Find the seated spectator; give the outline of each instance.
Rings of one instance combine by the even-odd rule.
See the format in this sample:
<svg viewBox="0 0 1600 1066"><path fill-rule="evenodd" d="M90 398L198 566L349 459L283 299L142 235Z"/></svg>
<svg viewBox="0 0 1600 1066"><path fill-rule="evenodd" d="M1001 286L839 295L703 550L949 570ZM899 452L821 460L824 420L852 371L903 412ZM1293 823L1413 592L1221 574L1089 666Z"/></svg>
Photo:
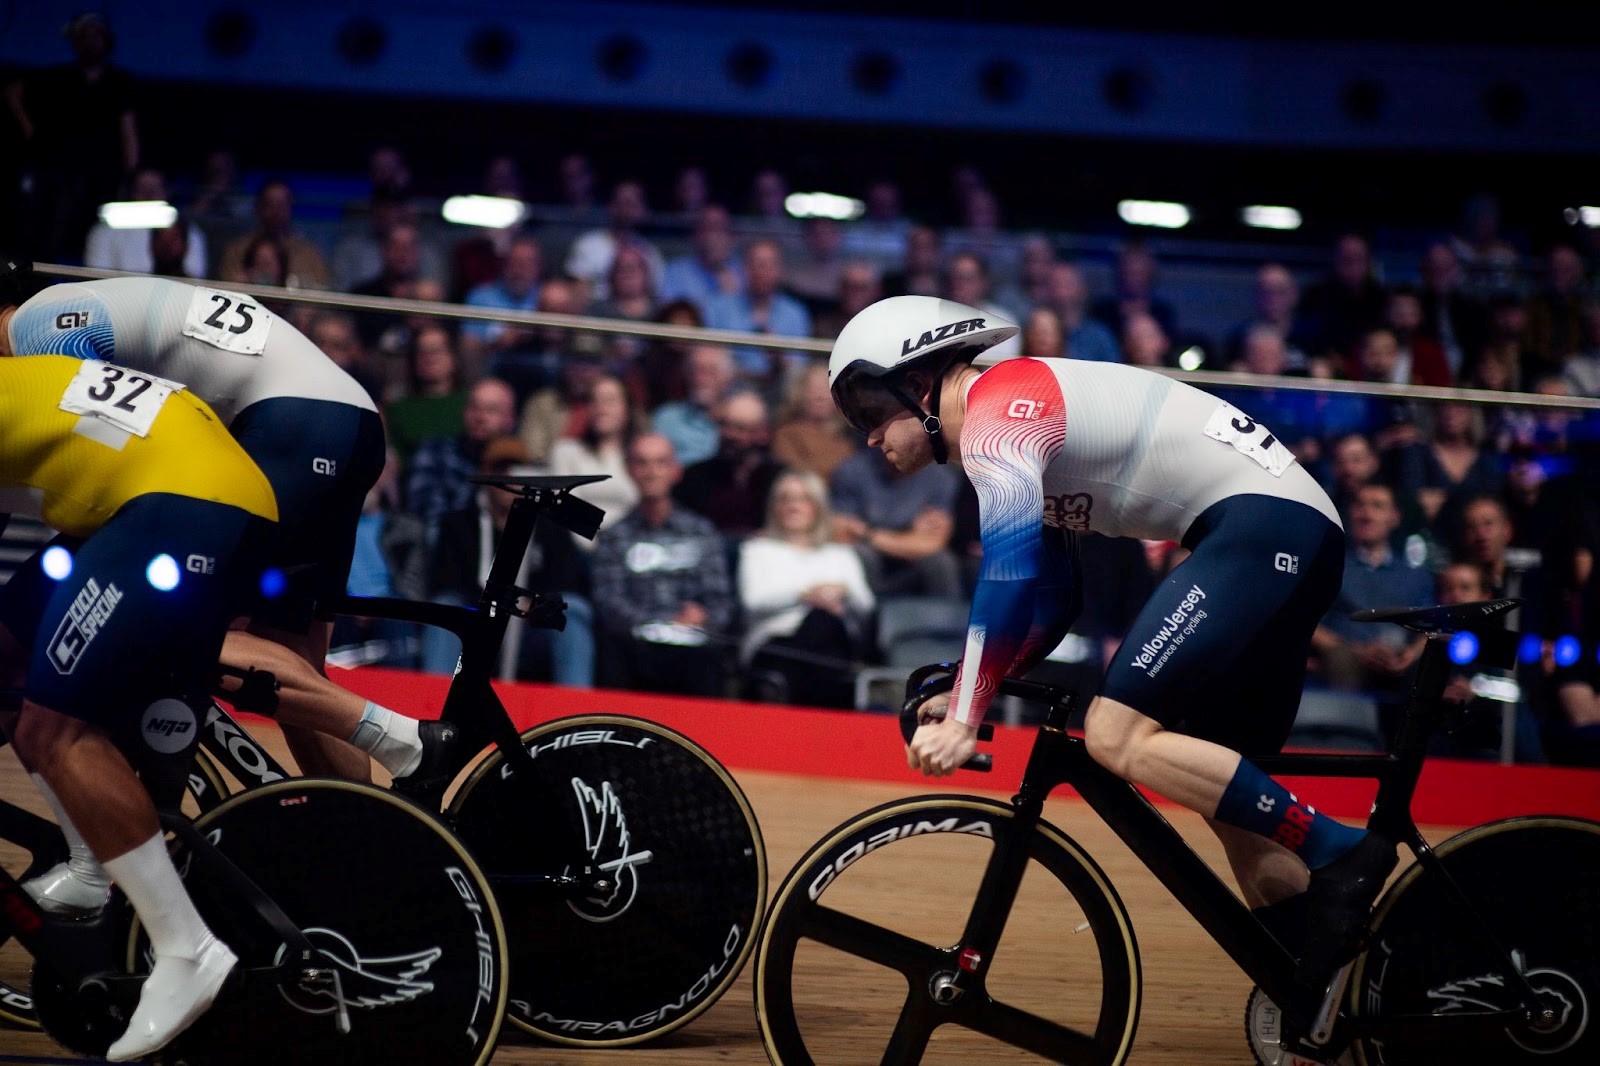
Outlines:
<svg viewBox="0 0 1600 1066"><path fill-rule="evenodd" d="M514 583L522 588L559 594L566 604L564 630L552 630L525 625L520 617L512 619L502 651L500 677L552 682L558 685L588 688L594 684L595 638L587 565L568 534L553 523L538 522ZM497 487L468 485L467 504L440 517L431 563L428 591L436 603L475 604L488 577L498 539L506 525L516 494ZM477 472L502 475L526 472L526 449L515 436L496 436L483 445ZM453 633L427 626L424 635L424 670L445 674L454 670L462 644Z"/></svg>
<svg viewBox="0 0 1600 1066"><path fill-rule="evenodd" d="M782 677L788 702L802 705L845 708L854 705L849 663L861 657L863 621L876 604L858 556L844 545L828 542L831 525L824 481L814 473L790 470L781 474L773 484L762 530L740 545L738 573L739 598L746 627L739 657L747 669L774 673Z"/></svg>
<svg viewBox="0 0 1600 1066"><path fill-rule="evenodd" d="M1513 292L1519 284L1519 254L1514 246L1502 238L1499 232L1501 218L1499 203L1492 195L1479 195L1468 200L1464 206L1462 233L1452 238L1452 246L1466 275L1463 289L1478 299L1488 299Z"/></svg>
<svg viewBox="0 0 1600 1066"><path fill-rule="evenodd" d="M1436 734L1429 742L1429 754L1441 757L1494 759L1500 756L1503 719L1500 701L1481 698L1472 691L1474 678L1485 673L1480 662L1467 665L1452 665L1444 693L1444 700L1465 706L1462 724L1449 732ZM1444 566L1436 576L1436 602L1446 606L1485 601L1494 598L1481 569L1471 563L1457 562ZM1537 740L1539 729L1526 692L1517 702L1517 748L1527 757L1542 749Z"/></svg>
<svg viewBox="0 0 1600 1066"><path fill-rule="evenodd" d="M585 154L573 152L560 157L557 168L557 182L560 193L560 203L577 218L596 212L594 173L589 159Z"/></svg>
<svg viewBox="0 0 1600 1066"><path fill-rule="evenodd" d="M1235 388L1223 386L1216 389L1217 394L1269 428L1295 455L1309 470L1322 458L1317 395L1286 388ZM1247 330L1241 340L1239 357L1229 369L1234 372L1274 377L1293 376L1288 366L1288 351L1282 334L1276 326L1258 322Z"/></svg>
<svg viewBox="0 0 1600 1066"><path fill-rule="evenodd" d="M1253 292L1254 309L1253 316L1233 329L1225 348L1226 359L1237 362L1243 358L1245 344L1254 331L1262 327L1273 330L1281 339L1284 351L1284 371L1306 372L1309 365L1308 357L1295 331L1297 310L1300 298L1298 283L1288 268L1278 263L1266 263L1257 270Z"/></svg>
<svg viewBox="0 0 1600 1066"><path fill-rule="evenodd" d="M1416 499L1436 534L1456 527L1459 509L1468 497L1499 494L1505 481L1503 458L1485 446L1486 432L1483 409L1473 404L1442 402L1421 407L1422 439L1399 450L1391 458L1397 492Z"/></svg>
<svg viewBox="0 0 1600 1066"><path fill-rule="evenodd" d="M228 282L280 287L288 287L291 280L288 273L287 254L281 242L269 236L257 236L250 241L243 254L240 265L240 274L222 279ZM275 313L283 317L292 318L294 312L279 301L263 300L264 304Z"/></svg>
<svg viewBox="0 0 1600 1066"><path fill-rule="evenodd" d="M486 309L530 312L538 308L544 256L538 240L530 234L519 234L510 240L498 276L494 280L477 286L467 293L464 301L467 306ZM460 341L463 360L467 366L480 371L496 362L501 353L512 353L526 345L528 331L507 322L487 321L465 321L461 327ZM509 379L515 375L504 373L505 368L496 366L494 372Z"/></svg>
<svg viewBox="0 0 1600 1066"><path fill-rule="evenodd" d="M1535 365L1530 369L1537 374L1560 373L1568 357L1583 349L1583 309L1591 294L1585 281L1585 267L1579 252L1569 244L1558 244L1549 251L1545 284L1527 302L1526 345Z"/></svg>
<svg viewBox="0 0 1600 1066"><path fill-rule="evenodd" d="M576 436L557 438L550 447L548 469L551 475L607 475L608 480L579 487L573 494L605 510L602 529L612 526L632 509L638 498L638 489L627 472L626 457L627 445L641 428L644 415L631 402L625 386L619 378L603 373L591 379L584 402L588 413L582 429ZM580 547L590 548L594 541L576 538Z"/></svg>
<svg viewBox="0 0 1600 1066"><path fill-rule="evenodd" d="M802 240L800 253L786 271L786 288L803 303L812 317L825 310L836 298L845 261L843 257L844 227L838 220L822 217L810 217L802 222Z"/></svg>
<svg viewBox="0 0 1600 1066"><path fill-rule="evenodd" d="M362 284L385 272L385 247L393 230L400 226L410 227L416 236L417 276L442 284L446 277L446 258L435 243L424 235L419 226L418 213L407 189L401 185L383 184L374 186L368 208L367 225L362 231L348 234L335 245L333 260L334 284L344 291L356 292Z"/></svg>
<svg viewBox="0 0 1600 1066"><path fill-rule="evenodd" d="M566 359L553 383L533 393L522 405L518 431L529 451L530 460L541 466L548 465L557 439L581 437L587 429L592 384L606 370L600 360L589 354L574 353Z"/></svg>
<svg viewBox="0 0 1600 1066"><path fill-rule="evenodd" d="M750 242L743 254L747 288L742 292L722 295L709 299L704 310L707 327L792 337L809 337L811 329L810 317L803 304L784 291L784 255L779 241L763 237ZM781 353L775 349L740 347L732 351L739 371L759 387L771 385L779 379L783 365Z"/></svg>
<svg viewBox="0 0 1600 1066"><path fill-rule="evenodd" d="M773 455L785 466L814 473L827 481L842 462L857 450L857 437L849 428L833 401L829 387L826 363L816 362L807 367L792 383L784 402L773 438Z"/></svg>
<svg viewBox="0 0 1600 1066"><path fill-rule="evenodd" d="M1167 337L1173 336L1176 328L1176 314L1171 304L1154 292L1159 265L1154 255L1142 241L1130 241L1120 250L1115 269L1115 291L1110 295L1094 302L1091 314L1107 326L1116 335L1125 337L1130 318L1140 315L1152 316Z"/></svg>
<svg viewBox="0 0 1600 1066"><path fill-rule="evenodd" d="M696 213L694 226L690 235L691 253L672 259L665 265L659 296L665 302L687 300L702 313L709 299L739 292L744 288L744 270L735 249L732 227L727 209L719 204L707 204Z"/></svg>
<svg viewBox="0 0 1600 1066"><path fill-rule="evenodd" d="M1066 344L1059 317L1050 307L1041 305L1033 308L1024 319L1021 337L1021 356L1033 358L1064 358L1066 354Z"/></svg>
<svg viewBox="0 0 1600 1066"><path fill-rule="evenodd" d="M701 343L694 346L689 352L686 370L686 396L683 400L662 404L652 415L652 429L670 439L678 462L692 464L711 457L717 451L719 434L713 413L732 391L736 376L732 353L725 346Z"/></svg>
<svg viewBox="0 0 1600 1066"><path fill-rule="evenodd" d="M1490 301L1487 338L1483 348L1472 362L1469 371L1472 378L1483 387L1494 388L1506 391L1520 391L1537 376L1538 358L1525 346L1527 315L1524 303L1513 294L1501 294ZM1497 365L1480 369L1478 364L1486 361Z"/></svg>
<svg viewBox="0 0 1600 1066"><path fill-rule="evenodd" d="M1453 380L1466 380L1470 367L1470 358L1482 349L1487 333L1487 319L1484 305L1464 292L1460 260L1448 242L1437 242L1425 251L1421 269L1421 295L1423 322L1420 332L1439 344L1445 353Z"/></svg>
<svg viewBox="0 0 1600 1066"><path fill-rule="evenodd" d="M1395 397L1324 394L1321 404L1324 428L1334 432L1360 431L1371 435L1379 450L1384 452L1412 443L1417 439L1414 405L1409 401ZM1394 331L1386 326L1379 326L1365 332L1358 340L1349 367L1349 376L1353 380L1392 384L1409 384L1411 372Z"/></svg>
<svg viewBox="0 0 1600 1066"><path fill-rule="evenodd" d="M410 378L405 395L391 401L385 409L385 421L389 442L405 464L423 440L435 437L451 437L460 432L467 398L450 331L441 324L431 324L419 330L413 343L410 364Z"/></svg>
<svg viewBox="0 0 1600 1066"><path fill-rule="evenodd" d="M310 314L305 331L308 338L338 366L354 378L381 408L386 399L384 383L378 372L367 363L366 354L356 331L354 318L347 313L330 309L317 309Z"/></svg>
<svg viewBox="0 0 1600 1066"><path fill-rule="evenodd" d="M600 647L599 671L602 682L611 687L711 696L724 695L724 656L720 644L727 636L735 608L723 540L707 520L675 504L672 492L682 473L670 440L655 432L635 437L628 451L628 471L640 492L635 508L599 536L592 558L592 580Z"/></svg>
<svg viewBox="0 0 1600 1066"><path fill-rule="evenodd" d="M887 273L883 279L884 296L909 295L940 296L944 285L942 237L933 227L919 224L911 227L906 233L904 258L900 268Z"/></svg>
<svg viewBox="0 0 1600 1066"><path fill-rule="evenodd" d="M570 248L565 266L567 275L587 285L591 300L607 299L610 295L609 276L612 263L618 249L625 245L637 247L645 257L649 270L652 289L660 289L665 264L658 249L640 235L639 228L646 220L648 213L643 186L638 181L622 181L614 188L608 208L607 225L579 235Z"/></svg>
<svg viewBox="0 0 1600 1066"><path fill-rule="evenodd" d="M1089 293L1080 268L1073 263L1056 263L1051 267L1045 288L1045 299L1040 301L1056 313L1066 338L1066 349L1068 357L1090 361L1119 362L1123 358L1116 337L1106 325L1088 314Z"/></svg>
<svg viewBox="0 0 1600 1066"><path fill-rule="evenodd" d="M1128 365L1153 368L1174 366L1173 345L1169 335L1154 315L1136 312L1125 317L1121 339L1121 347L1124 360Z"/></svg>
<svg viewBox="0 0 1600 1066"><path fill-rule="evenodd" d="M600 357L600 340L596 335L550 326L537 328L522 334L519 345L499 354L492 362L515 391L520 405L519 434L529 448L530 461L538 465L546 464L553 441L563 435L575 435L582 430L582 399L594 377L604 369ZM543 313L567 315L576 314L581 287L564 279L553 279L542 285L537 310Z"/></svg>
<svg viewBox="0 0 1600 1066"><path fill-rule="evenodd" d="M516 228L472 227L466 230L466 235L456 239L448 254L451 298L463 302L478 286L491 284L501 277L505 258L512 243L527 233ZM487 162L479 191L483 195L519 201L527 200L519 162L509 155L495 155Z"/></svg>
<svg viewBox="0 0 1600 1066"><path fill-rule="evenodd" d="M777 241L787 250L798 246L798 222L788 214L786 201L790 190L788 180L781 171L765 167L756 173L752 181L748 214L740 221L741 232L758 234Z"/></svg>
<svg viewBox="0 0 1600 1066"><path fill-rule="evenodd" d="M1573 627L1579 640L1579 653L1570 664L1555 666L1551 680L1555 696L1555 709L1546 722L1545 739L1551 761L1559 764L1600 767L1600 567L1595 566L1596 557L1591 536L1589 545L1577 552L1574 579L1579 591L1576 609L1571 612L1577 624Z"/></svg>
<svg viewBox="0 0 1600 1066"><path fill-rule="evenodd" d="M463 412L461 429L456 435L427 437L416 450L406 470L406 508L433 527L446 513L462 509L470 504L474 487L466 478L479 471L486 445L492 440L512 434L515 428L514 396L509 386L498 379L486 378L472 386Z"/></svg>
<svg viewBox="0 0 1600 1066"><path fill-rule="evenodd" d="M148 244L150 263L148 272L155 275L176 278L204 277L190 272L189 265L190 244L193 227L180 216L172 225L148 231Z"/></svg>
<svg viewBox="0 0 1600 1066"><path fill-rule="evenodd" d="M865 196L865 214L850 227L845 236L845 249L848 255L862 257L878 265L901 261L905 254L906 236L912 224L903 216L900 189L893 180L879 179L868 184Z"/></svg>
<svg viewBox="0 0 1600 1066"><path fill-rule="evenodd" d="M699 165L691 164L680 169L673 186L674 192L674 210L683 216L693 216L708 203L710 195L709 181L705 168Z"/></svg>
<svg viewBox="0 0 1600 1066"><path fill-rule="evenodd" d="M1359 235L1348 232L1337 239L1334 246L1332 269L1328 277L1307 289L1300 304L1296 333L1303 338L1310 360L1339 363L1352 351L1359 338L1383 319L1384 292L1373 271L1373 258L1367 241Z"/></svg>
<svg viewBox="0 0 1600 1066"><path fill-rule="evenodd" d="M114 229L102 220L96 221L89 231L83 253L85 266L136 273L158 273L168 276L208 278L208 255L205 235L191 220L180 219L181 230L187 245L181 256L181 274L169 270L155 271L151 245L152 231L141 229ZM164 174L154 167L141 167L133 173L129 187L129 199L136 201L169 201Z"/></svg>
<svg viewBox="0 0 1600 1066"><path fill-rule="evenodd" d="M1416 289L1408 286L1398 286L1390 290L1385 307L1385 325L1394 336L1399 352L1399 360L1390 380L1398 383L1432 385L1450 385L1454 381L1443 347L1422 333L1423 311L1420 295Z"/></svg>
<svg viewBox="0 0 1600 1066"><path fill-rule="evenodd" d="M945 264L943 297L979 309L989 316L1004 321L1013 321L1013 315L990 300L990 275L984 259L974 252L962 251L951 255ZM996 362L1021 354L1020 339L1012 338L987 350L983 355L984 362Z"/></svg>
<svg viewBox="0 0 1600 1066"><path fill-rule="evenodd" d="M410 298L415 296L415 286L422 279L420 233L414 225L402 223L391 227L385 236L381 249L381 264L378 272L350 290L353 295L395 298ZM366 344L372 347L391 320L385 314L368 312L358 319L358 327Z"/></svg>
<svg viewBox="0 0 1600 1066"><path fill-rule="evenodd" d="M933 464L911 474L900 474L877 449L861 449L843 462L836 470L830 484L834 540L852 546L861 557L871 588L880 599L889 595L924 595L957 598L964 594L961 563L950 547L958 483L951 467Z"/></svg>
<svg viewBox="0 0 1600 1066"><path fill-rule="evenodd" d="M613 258L608 277L609 297L592 303L587 312L590 316L648 323L655 314L657 305L647 259L637 246L628 245L618 249ZM604 346L609 360L615 363L632 359L642 351L643 343L638 337L615 334L604 336Z"/></svg>
<svg viewBox="0 0 1600 1066"><path fill-rule="evenodd" d="M255 204L256 227L254 231L233 241L225 248L217 270L218 276L225 278L240 275L244 253L253 238L264 235L273 238L282 244L287 254L288 274L301 288L326 289L330 284L331 274L320 250L310 241L295 232L293 226L293 193L288 184L280 179L265 182L257 194Z"/></svg>
<svg viewBox="0 0 1600 1066"><path fill-rule="evenodd" d="M1008 311L1007 317L1012 321L1019 321L1029 308L1049 303L1051 273L1058 264L1054 247L1049 238L1041 234L1030 234L1022 240L1019 268L1016 279L995 292L995 303Z"/></svg>
<svg viewBox="0 0 1600 1066"><path fill-rule="evenodd" d="M733 540L745 536L762 525L772 484L782 468L770 451L771 429L767 406L758 394L738 390L725 399L716 412L719 435L718 452L711 457L688 466L674 492L675 500L687 509L709 520L720 533Z"/></svg>
<svg viewBox="0 0 1600 1066"><path fill-rule="evenodd" d="M685 369L694 341L671 338L658 338L648 341L642 351L622 369L631 394L642 408L648 411L667 403L682 400L687 390ZM698 329L704 325L703 317L695 304L685 299L677 299L662 305L656 313L654 320L657 324Z"/></svg>
<svg viewBox="0 0 1600 1066"><path fill-rule="evenodd" d="M1382 464L1377 449L1365 434L1354 432L1340 435L1331 439L1326 450L1326 469L1321 480L1332 501L1342 515L1348 514L1363 487L1376 483L1389 484L1381 479ZM1391 533L1391 548L1402 554L1407 565L1422 566L1430 554L1427 539L1421 536L1427 528L1427 517L1415 499L1405 494L1396 495L1389 485L1400 514L1399 526Z"/></svg>
<svg viewBox="0 0 1600 1066"><path fill-rule="evenodd" d="M835 339L845 324L859 312L883 297L882 286L878 268L863 260L846 261L841 270L838 290L835 295L812 319L813 336L822 339Z"/></svg>
<svg viewBox="0 0 1600 1066"><path fill-rule="evenodd" d="M1403 559L1391 549L1391 539L1401 523L1392 488L1374 481L1358 488L1345 516L1347 546L1340 594L1313 635L1312 648L1320 662L1322 677L1329 686L1339 690L1364 692L1379 697L1381 702L1398 703L1403 697L1410 672L1426 641L1398 625L1354 622L1349 617L1352 611L1383 606L1423 606L1433 602L1433 584L1428 571Z"/></svg>
<svg viewBox="0 0 1600 1066"><path fill-rule="evenodd" d="M1585 303L1582 313L1582 345L1580 350L1567 358L1562 366L1562 375L1574 395L1592 398L1600 396L1600 299L1590 299Z"/></svg>

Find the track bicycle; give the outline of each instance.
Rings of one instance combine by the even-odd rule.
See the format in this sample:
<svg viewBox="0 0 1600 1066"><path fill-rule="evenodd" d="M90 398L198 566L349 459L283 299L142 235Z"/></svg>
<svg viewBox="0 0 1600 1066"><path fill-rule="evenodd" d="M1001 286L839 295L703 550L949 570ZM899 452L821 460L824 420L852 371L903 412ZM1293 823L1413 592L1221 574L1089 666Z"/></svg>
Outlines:
<svg viewBox="0 0 1600 1066"><path fill-rule="evenodd" d="M729 988L750 955L766 899L766 857L756 817L741 789L712 756L682 734L644 719L618 714L591 714L551 720L519 734L490 682L513 615L533 626L561 628L565 606L561 597L519 587L516 580L538 520L545 519L588 538L596 534L602 511L570 493L600 476L482 475L469 480L517 493L478 604L464 607L387 598L345 597L327 606L337 613L435 625L458 635L462 653L440 716L463 731L459 762L427 788L406 794L442 819L482 866L499 904L510 948L508 1016L518 1028L550 1041L577 1046L626 1046L669 1033L698 1017ZM244 797L294 779L223 707L212 703L200 725L200 750L186 787L202 811L230 804L224 771L245 788ZM272 678L257 671L232 698L236 705L271 713L274 703ZM0 1014L26 1025L32 1018L26 994L0 984Z"/></svg>
<svg viewBox="0 0 1600 1066"><path fill-rule="evenodd" d="M1245 1014L1247 1035L1258 1063L1351 1061L1367 1066L1452 1062L1590 1064L1600 1054L1600 823L1558 816L1514 817L1480 825L1430 847L1409 813L1429 737L1460 713L1443 699L1453 638L1468 633L1488 647L1497 617L1518 601L1502 600L1448 607L1359 611L1358 619L1399 623L1427 636L1393 750L1377 755L1285 755L1253 760L1269 774L1375 779L1377 792L1368 827L1407 846L1416 858L1377 900L1360 954L1333 976L1321 997L1296 982L1297 961L1138 790L1092 761L1081 738L1066 731L1073 700L1058 687L1007 679L999 689L1047 707L1019 792L1009 804L972 796L930 795L889 802L847 820L812 847L781 885L762 929L755 962L755 1008L768 1056L777 1065L846 1061L906 1063L1027 1053L1050 1061L1107 1066L1128 1061L1141 1002L1141 964L1134 929L1114 887L1089 853L1040 814L1048 793L1069 784L1255 983ZM953 667L943 663L914 673L901 723L908 741L923 697L952 683ZM894 872L928 851L949 879L906 887ZM941 924L920 914L936 901L950 904ZM973 885L961 879L961 868L982 868Z"/></svg>
<svg viewBox="0 0 1600 1066"><path fill-rule="evenodd" d="M211 1009L156 1056L157 1061L192 1066L278 1066L287 1061L316 1066L405 1061L482 1066L493 1052L506 1009L506 939L490 884L469 852L439 820L392 791L326 779L287 779L231 797L192 820L181 810L204 703L167 699L152 704L121 743L153 799L189 893L214 933L241 959ZM89 918L57 917L40 909L20 884L66 856L65 842L55 823L0 801L0 837L29 854L21 879L0 868L0 936L14 937L34 960L29 993L10 990L0 1005L7 1017L19 1009L60 1044L84 1054L101 1056L127 1025L152 958L136 916L119 891L99 913Z"/></svg>

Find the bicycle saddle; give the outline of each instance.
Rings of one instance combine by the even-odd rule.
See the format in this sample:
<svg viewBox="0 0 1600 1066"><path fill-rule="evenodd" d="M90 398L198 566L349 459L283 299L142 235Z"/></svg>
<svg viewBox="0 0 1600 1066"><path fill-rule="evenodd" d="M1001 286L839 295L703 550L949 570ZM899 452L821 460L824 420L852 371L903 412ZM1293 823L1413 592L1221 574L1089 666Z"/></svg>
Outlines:
<svg viewBox="0 0 1600 1066"><path fill-rule="evenodd" d="M515 492L526 490L556 492L608 479L611 475L606 474L588 475L524 475L502 474L473 474L466 478L470 483L494 486Z"/></svg>
<svg viewBox="0 0 1600 1066"><path fill-rule="evenodd" d="M1353 621L1368 622L1392 622L1421 633L1476 631L1499 629L1500 625L1492 620L1523 603L1514 597L1447 606L1415 607L1386 607L1357 610L1349 616Z"/></svg>

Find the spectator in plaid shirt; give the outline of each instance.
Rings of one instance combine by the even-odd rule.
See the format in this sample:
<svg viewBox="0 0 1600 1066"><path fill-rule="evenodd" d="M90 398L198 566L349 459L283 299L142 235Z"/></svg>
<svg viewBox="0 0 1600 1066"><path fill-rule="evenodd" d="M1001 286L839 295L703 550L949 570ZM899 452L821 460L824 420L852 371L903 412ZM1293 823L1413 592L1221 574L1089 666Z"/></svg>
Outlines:
<svg viewBox="0 0 1600 1066"><path fill-rule="evenodd" d="M637 436L627 450L627 468L640 493L636 508L601 534L592 557L592 585L600 638L600 680L607 686L708 696L723 696L724 640L733 618L734 600L722 538L708 520L673 503L672 492L683 472L670 440L657 432Z"/></svg>
<svg viewBox="0 0 1600 1066"><path fill-rule="evenodd" d="M463 414L463 432L457 436L431 438L423 441L414 454L407 472L405 488L407 510L424 519L431 531L444 514L466 508L473 502L475 487L465 479L477 473L483 449L490 440L516 432L515 396L511 387L499 379L485 378L471 388Z"/></svg>

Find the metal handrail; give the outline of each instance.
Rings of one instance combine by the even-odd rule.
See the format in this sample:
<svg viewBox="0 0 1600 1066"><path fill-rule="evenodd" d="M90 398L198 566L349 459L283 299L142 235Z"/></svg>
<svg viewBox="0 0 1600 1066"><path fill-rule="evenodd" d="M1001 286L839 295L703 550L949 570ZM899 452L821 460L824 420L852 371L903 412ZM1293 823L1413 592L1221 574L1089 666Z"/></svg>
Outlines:
<svg viewBox="0 0 1600 1066"><path fill-rule="evenodd" d="M815 339L585 316L472 307L451 303L279 287L237 282L216 282L232 290L268 299L342 309L474 321L487 321L636 337L828 354L832 342ZM1431 401L1450 401L1507 406L1577 410L1600 410L1600 398L1565 397L1464 388L1270 376L1226 371L1190 371L1168 368L1153 368L1164 374L1196 385L1268 389ZM133 275L124 272L61 264L35 264L35 273L81 280Z"/></svg>

